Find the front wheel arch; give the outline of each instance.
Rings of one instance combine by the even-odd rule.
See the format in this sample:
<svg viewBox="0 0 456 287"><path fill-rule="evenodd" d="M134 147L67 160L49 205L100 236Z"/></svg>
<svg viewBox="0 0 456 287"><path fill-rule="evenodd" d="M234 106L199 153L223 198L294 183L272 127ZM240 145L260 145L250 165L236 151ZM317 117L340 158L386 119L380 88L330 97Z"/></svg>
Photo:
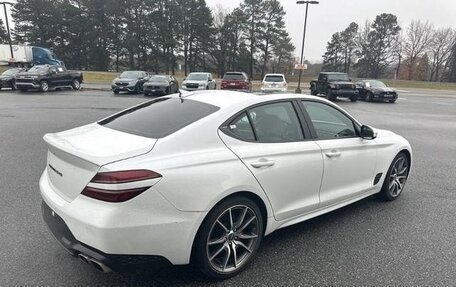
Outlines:
<svg viewBox="0 0 456 287"><path fill-rule="evenodd" d="M192 243L192 246L190 258L190 264L194 264L196 260L196 244L195 244L198 240L201 233L202 228L206 222L210 211L225 201L231 198L236 197L245 197L251 200L256 203L260 211L263 218L263 236L267 226L268 213L266 205L261 197L256 194L252 192L244 191L239 191L228 195L217 202L206 215L200 224L197 231Z"/></svg>

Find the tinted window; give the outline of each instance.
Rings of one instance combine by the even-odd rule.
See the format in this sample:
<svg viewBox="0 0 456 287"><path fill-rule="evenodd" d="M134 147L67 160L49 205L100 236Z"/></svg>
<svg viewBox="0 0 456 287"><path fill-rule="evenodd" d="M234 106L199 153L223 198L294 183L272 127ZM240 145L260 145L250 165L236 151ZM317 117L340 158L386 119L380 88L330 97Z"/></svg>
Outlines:
<svg viewBox="0 0 456 287"><path fill-rule="evenodd" d="M350 81L350 80L347 74L328 74L328 81L346 81L346 82Z"/></svg>
<svg viewBox="0 0 456 287"><path fill-rule="evenodd" d="M275 76L269 75L271 76L266 76L264 81L269 82L283 82L285 81L283 76L277 75L278 76L273 75Z"/></svg>
<svg viewBox="0 0 456 287"><path fill-rule="evenodd" d="M137 135L153 138L161 138L167 136L192 123L201 119L218 110L218 107L200 102L187 99L182 100L178 98L161 98L129 109L99 122L100 125L117 130Z"/></svg>
<svg viewBox="0 0 456 287"><path fill-rule="evenodd" d="M352 137L356 136L356 131L352 120L345 115L341 112L334 108L325 104L314 102L302 101L310 117L316 132L319 139L331 139L348 137Z"/></svg>
<svg viewBox="0 0 456 287"><path fill-rule="evenodd" d="M129 79L127 78L134 79L139 78L141 74L141 72L137 71L126 71L122 73L119 77L120 78L125 78Z"/></svg>
<svg viewBox="0 0 456 287"><path fill-rule="evenodd" d="M255 133L259 142L290 142L303 140L304 138L300 124L294 108L291 102L281 102L259 106L248 111L249 115L253 122L253 126L255 130Z"/></svg>
<svg viewBox="0 0 456 287"><path fill-rule="evenodd" d="M242 73L226 73L223 78L223 80L246 80L246 79Z"/></svg>
<svg viewBox="0 0 456 287"><path fill-rule="evenodd" d="M255 141L255 136L252 129L250 122L246 113L243 113L229 125L229 129L232 133L238 137L243 140L250 141Z"/></svg>
<svg viewBox="0 0 456 287"><path fill-rule="evenodd" d="M187 79L189 80L200 81L204 81L208 80L209 77L208 74L196 73L190 73Z"/></svg>

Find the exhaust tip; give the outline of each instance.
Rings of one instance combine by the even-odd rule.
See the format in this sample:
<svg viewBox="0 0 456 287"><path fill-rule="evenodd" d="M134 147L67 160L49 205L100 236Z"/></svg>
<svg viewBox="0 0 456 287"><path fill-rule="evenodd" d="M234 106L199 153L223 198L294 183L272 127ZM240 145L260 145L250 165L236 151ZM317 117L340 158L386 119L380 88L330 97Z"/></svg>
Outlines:
<svg viewBox="0 0 456 287"><path fill-rule="evenodd" d="M83 262L90 265L96 269L102 272L107 273L112 271L108 266L99 261L84 254L80 253L79 252L78 257L82 262Z"/></svg>

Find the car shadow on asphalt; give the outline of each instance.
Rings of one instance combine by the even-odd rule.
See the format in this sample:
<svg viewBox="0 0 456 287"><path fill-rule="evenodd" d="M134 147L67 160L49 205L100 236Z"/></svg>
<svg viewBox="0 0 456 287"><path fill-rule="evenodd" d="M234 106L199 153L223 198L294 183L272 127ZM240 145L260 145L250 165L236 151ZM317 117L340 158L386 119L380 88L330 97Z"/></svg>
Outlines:
<svg viewBox="0 0 456 287"><path fill-rule="evenodd" d="M349 221L356 221L371 216L374 210L383 209L385 204L376 194L367 198L337 210L297 224L277 230L270 235L264 238L256 258L253 263L242 273L227 281L231 282L245 282L245 280L252 282L252 275L259 280L261 280L261 274L268 271L272 272L276 270L275 264L271 263L271 257L279 261L287 259L297 255L288 247L294 245L302 248L311 246L315 241L315 236L318 236L321 242L329 242L333 239L332 234L341 228L340 224ZM128 285L170 286L177 285L193 285L197 286L207 284L213 284L214 282L204 276L196 267L191 265L183 266L175 266L163 264L152 266L143 266L133 271L129 271L120 273L108 273L104 279L111 279L118 284L119 280Z"/></svg>

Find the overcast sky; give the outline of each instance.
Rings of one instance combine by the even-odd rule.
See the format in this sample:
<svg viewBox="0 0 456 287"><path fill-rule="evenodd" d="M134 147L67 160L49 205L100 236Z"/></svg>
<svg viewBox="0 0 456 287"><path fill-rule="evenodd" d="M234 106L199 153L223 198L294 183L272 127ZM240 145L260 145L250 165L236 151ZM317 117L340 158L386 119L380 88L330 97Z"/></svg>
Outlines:
<svg viewBox="0 0 456 287"><path fill-rule="evenodd" d="M436 27L451 27L456 28L456 0L319 0L320 5L309 5L309 9L304 57L312 61L321 60L321 56L325 52L325 48L333 33L343 30L352 22L356 22L361 26L367 19L371 20L375 19L375 16L382 13L391 13L397 16L399 23L403 29L413 20L429 21ZM296 48L296 54L299 55L301 50L302 40L303 24L305 12L305 5L297 5L295 0L279 0L282 4L286 13L286 21L287 29L291 37ZM233 9L241 3L241 0L205 0L211 8L219 4L226 8Z"/></svg>

